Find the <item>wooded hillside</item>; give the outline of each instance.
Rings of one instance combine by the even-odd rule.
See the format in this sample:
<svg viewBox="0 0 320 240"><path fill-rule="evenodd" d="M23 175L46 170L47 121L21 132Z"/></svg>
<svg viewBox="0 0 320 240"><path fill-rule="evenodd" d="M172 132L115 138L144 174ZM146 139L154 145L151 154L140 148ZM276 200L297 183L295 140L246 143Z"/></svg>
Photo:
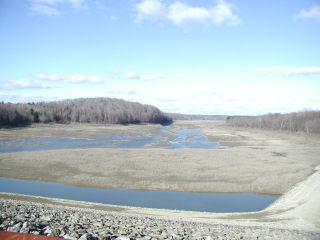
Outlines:
<svg viewBox="0 0 320 240"><path fill-rule="evenodd" d="M109 123L113 124L146 123L159 123L165 125L172 122L171 118L167 116L154 106L148 105L111 98L79 98L81 99L59 101L55 102L25 103L20 103L16 104L10 103L0 103L0 126L14 126L25 125L33 123L48 123L52 122L63 123L75 122L86 123Z"/></svg>
<svg viewBox="0 0 320 240"><path fill-rule="evenodd" d="M320 133L320 111L303 111L299 112L295 112L286 114L281 114L277 113L269 114L258 116L231 116L227 117L226 121L229 125L246 127L261 128L277 130L286 130L294 132L300 131L305 132L309 134L314 133Z"/></svg>

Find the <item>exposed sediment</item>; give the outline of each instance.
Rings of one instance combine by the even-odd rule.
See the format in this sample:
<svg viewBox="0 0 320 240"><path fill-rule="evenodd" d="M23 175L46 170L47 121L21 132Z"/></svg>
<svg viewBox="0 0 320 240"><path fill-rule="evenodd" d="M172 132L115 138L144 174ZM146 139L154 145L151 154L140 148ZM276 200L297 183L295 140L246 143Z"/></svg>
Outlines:
<svg viewBox="0 0 320 240"><path fill-rule="evenodd" d="M197 129L207 136L211 140L218 141L229 147L225 149L114 149L109 148L85 149L65 149L46 151L6 153L0 155L0 176L2 177L54 182L72 185L102 188L114 188L144 190L182 191L187 192L248 192L270 194L282 194L286 192L294 185L309 176L315 167L320 164L320 141L318 137L294 134L272 132L264 130L244 129L235 129L215 121L178 121L171 127ZM117 132L132 134L138 134L159 133L159 125L131 126L108 126L74 125L69 126L51 125L41 125L24 129L0 130L0 139L14 139L44 136L72 136L84 134L108 134Z"/></svg>
<svg viewBox="0 0 320 240"><path fill-rule="evenodd" d="M173 127L198 129L211 140L219 141L231 148L223 149L180 149L176 150L156 149L78 149L0 154L0 176L4 177L57 182L74 185L108 188L119 188L153 190L208 192L232 192L285 193L282 197L265 210L255 213L239 213L225 214L175 211L125 207L7 194L0 194L1 221L0 229L81 239L239 239L320 239L320 170L319 166L320 142L318 137L295 134L278 133L261 130L243 129L234 129L215 122L186 122L177 122ZM86 126L67 127L61 133L58 126L52 126L44 131L41 127L22 131L18 129L11 132L7 130L0 130L0 140L11 135L11 139L18 139L21 133L24 137L35 136L43 132L57 136L69 131L71 136L79 129L86 133ZM116 131L130 131L133 135L141 130L156 131L152 126L115 126ZM98 131L114 131L112 126L104 127L100 126ZM97 131L88 126L91 131Z"/></svg>

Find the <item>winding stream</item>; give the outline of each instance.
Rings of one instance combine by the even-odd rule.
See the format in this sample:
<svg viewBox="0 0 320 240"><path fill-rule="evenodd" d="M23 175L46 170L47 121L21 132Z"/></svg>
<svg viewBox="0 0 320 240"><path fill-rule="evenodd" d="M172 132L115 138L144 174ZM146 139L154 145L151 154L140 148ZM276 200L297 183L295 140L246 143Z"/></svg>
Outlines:
<svg viewBox="0 0 320 240"><path fill-rule="evenodd" d="M212 142L208 140L208 138L195 129L173 129L170 127L164 127L159 129L159 131L168 136L169 135L175 137L170 142L168 138L159 134L147 134L141 135L117 134L95 135L64 136L56 137L47 137L31 138L16 140L6 140L0 141L0 153L30 151L54 150L58 149L79 148L165 148L169 149L184 148L224 148L217 142ZM164 143L161 145L156 145L160 143Z"/></svg>

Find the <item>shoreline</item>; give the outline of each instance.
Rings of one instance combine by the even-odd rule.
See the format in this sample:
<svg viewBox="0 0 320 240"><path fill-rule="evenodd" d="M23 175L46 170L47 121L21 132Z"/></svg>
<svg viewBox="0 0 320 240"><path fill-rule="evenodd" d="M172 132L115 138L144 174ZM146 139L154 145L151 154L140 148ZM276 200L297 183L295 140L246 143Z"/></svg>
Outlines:
<svg viewBox="0 0 320 240"><path fill-rule="evenodd" d="M0 176L8 178L60 183L69 185L109 189L153 190L182 192L233 193L247 192L263 194L278 195L287 192L290 188L310 175L315 167L320 164L320 137L279 133L264 130L248 129L236 129L226 125L220 121L177 121L172 125L172 129L196 129L213 141L217 141L230 147L221 149L163 149L153 148L149 149L107 148L73 149L48 150L33 152L24 152L4 153L0 154ZM132 135L146 134L150 133L163 134L159 129L160 125L126 125L106 125L74 124L69 126L54 124L47 125L41 124L24 129L6 130L0 129L0 139L12 139L45 136L66 136L86 134L95 134L126 133Z"/></svg>
<svg viewBox="0 0 320 240"><path fill-rule="evenodd" d="M257 212L225 213L218 213L176 210L156 209L139 207L121 206L115 205L72 200L34 196L20 194L4 193L0 192L0 201L12 200L25 202L26 204L33 203L71 207L79 209L90 209L135 216L150 216L170 220L180 220L182 219L190 221L214 224L227 224L243 226L259 226L318 232L320 233L320 182L320 165L314 169L314 173L303 181L298 183L286 193L265 209Z"/></svg>
<svg viewBox="0 0 320 240"><path fill-rule="evenodd" d="M279 198L279 196L272 196L250 193L201 193L179 192L155 191L128 190L122 189L99 189L83 187L77 187L61 184L40 182L2 178L0 178L0 192L5 192L13 194L18 194L36 196L48 198L58 198L79 201L83 201L95 203L108 204L119 206L128 206L145 208L162 209L219 213L246 212L256 212L266 208Z"/></svg>
<svg viewBox="0 0 320 240"><path fill-rule="evenodd" d="M56 182L46 181L45 179L37 180L33 180L32 178L28 178L10 177L6 177L0 176L0 178L7 179L26 181L29 181L43 183L48 183L59 184L73 187L86 188L102 189L107 190L121 190L149 192L155 191L156 192L166 192L185 193L206 194L253 194L265 196L276 197L280 197L284 194L283 193L279 194L275 194L263 192L247 192L241 191L237 192L237 191L232 192L220 191L222 192L202 191L190 191L174 190L150 189L142 188L144 189L134 188L108 188L96 186L91 187L90 185L76 184L71 184ZM9 193L12 194L16 194L14 193Z"/></svg>
<svg viewBox="0 0 320 240"><path fill-rule="evenodd" d="M208 191L204 190L198 191L199 190L191 191L187 191L170 189L166 190L159 188L152 189L148 188L118 188L110 187L96 186L80 184L69 184L65 182L49 181L45 179L40 179L34 180L32 177L28 178L20 178L19 176L15 177L6 177L0 176L0 178L7 179L27 181L30 181L42 183L48 183L59 184L73 187L86 188L90 188L106 190L118 190L141 191L146 192L150 191L169 192L181 193L202 194L254 194L258 195L267 196L281 197L284 193L279 193L261 192L239 191L231 191L233 192L225 191ZM11 193L14 194L16 193Z"/></svg>
<svg viewBox="0 0 320 240"><path fill-rule="evenodd" d="M282 239L319 239L320 235L319 213L320 185L320 165L310 177L294 186L291 190L265 209L258 212L236 213L216 213L155 209L132 207L59 199L16 194L0 193L1 222L0 229L52 236L58 236L71 239L104 239L150 239L182 239L232 239L251 238L267 239L271 238ZM10 219L4 227L3 215ZM26 213L30 214L31 211L35 214L23 219ZM83 219L91 224L84 226ZM54 215L54 223L50 222ZM312 194L314 199L309 199ZM75 229L80 224L81 228Z"/></svg>
<svg viewBox="0 0 320 240"><path fill-rule="evenodd" d="M174 191L189 192L204 192L239 193L248 192L264 194L284 194L267 208L259 212L235 213L211 213L130 207L27 196L0 192L1 220L0 228L12 229L15 225L24 232L28 224L17 219L26 208L30 212L33 208L51 216L60 215L58 209L62 209L62 216L56 221L72 218L74 224L88 218L93 225L98 221L96 215L114 223L114 230L104 222L97 228L83 227L81 231L75 230L76 225L68 226L69 234L76 233L77 240L84 234L90 234L99 238L105 237L106 231L118 236L142 240L143 231L155 239L178 239L184 237L188 239L221 239L226 238L233 239L258 237L262 239L274 238L281 239L320 239L320 161L319 156L320 142L317 136L295 135L261 130L233 128L216 121L180 121L174 124L173 128L195 128L212 140L218 140L229 144L229 148L224 149L74 149L0 154L0 176L9 178L51 182L87 187ZM157 126L101 126L97 129L87 125L63 127L52 125L48 126L36 126L25 130L17 129L12 132L7 130L0 130L0 140L10 135L11 138L37 136L44 130L45 135L52 136L85 132L94 133L126 132L137 134L157 131ZM37 233L48 235L54 230L54 226L47 225L48 231L38 228ZM4 226L3 221L7 213L14 219ZM139 233L134 231L139 228L139 220L146 228ZM175 226L176 231L168 226ZM72 214L80 216L73 218ZM61 236L61 230L57 236ZM182 233L177 229L183 229Z"/></svg>

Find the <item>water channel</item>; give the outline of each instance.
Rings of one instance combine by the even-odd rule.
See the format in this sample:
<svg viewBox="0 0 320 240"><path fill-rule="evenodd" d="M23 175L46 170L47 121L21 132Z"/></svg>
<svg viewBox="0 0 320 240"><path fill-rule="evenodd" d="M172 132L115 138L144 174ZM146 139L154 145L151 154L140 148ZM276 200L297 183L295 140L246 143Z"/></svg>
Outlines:
<svg viewBox="0 0 320 240"><path fill-rule="evenodd" d="M6 192L56 198L120 205L140 207L184 210L191 211L220 212L237 212L258 211L263 209L277 199L277 197L250 193L193 193L177 192L155 191L146 191L115 189L110 190L70 186L62 184L0 178L0 192ZM62 149L73 148L152 148L157 147L156 143L165 142L167 145L160 148L174 149L181 148L226 148L217 142L208 141L208 138L195 129L174 129L170 126L159 129L162 135L158 134L133 135L123 134L93 135L50 137L31 138L16 140L6 140L0 141L0 153L28 151L36 151ZM171 140L165 136L171 135Z"/></svg>
<svg viewBox="0 0 320 240"><path fill-rule="evenodd" d="M272 196L249 193L194 193L178 192L156 191L125 190L123 189L103 189L80 187L71 186L62 184L11 179L4 178L0 178L0 192L6 192L30 195L73 200L127 206L151 208L192 211L213 212L239 212L258 211L265 208L278 198L276 196Z"/></svg>
<svg viewBox="0 0 320 240"><path fill-rule="evenodd" d="M170 149L183 148L225 148L217 142L208 141L208 138L195 129L172 129L168 126L163 128L159 129L163 134L173 136L173 140L168 141L168 138L159 134L131 135L120 133L122 134L92 135L68 136L31 138L15 140L6 140L0 141L0 153L30 151L54 150L57 149L80 148L155 148L157 143L163 142L166 146L160 147Z"/></svg>

